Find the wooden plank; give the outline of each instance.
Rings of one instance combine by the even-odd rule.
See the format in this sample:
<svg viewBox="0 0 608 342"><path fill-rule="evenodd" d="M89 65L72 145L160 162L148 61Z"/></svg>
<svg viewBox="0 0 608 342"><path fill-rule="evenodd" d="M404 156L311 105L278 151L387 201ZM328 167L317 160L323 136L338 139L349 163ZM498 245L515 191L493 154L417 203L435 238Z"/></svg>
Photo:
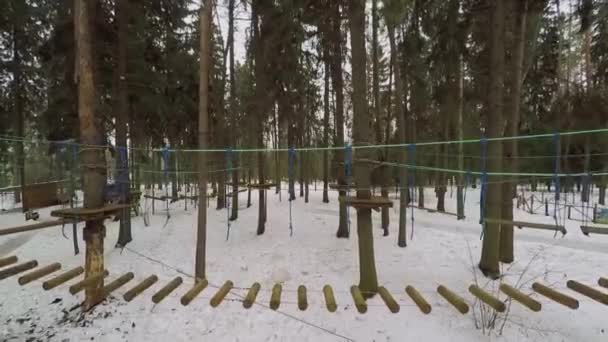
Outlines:
<svg viewBox="0 0 608 342"><path fill-rule="evenodd" d="M365 300L358 286L352 285L350 291L351 289L351 294L358 312L362 314L366 312L367 310L367 305Z"/></svg>
<svg viewBox="0 0 608 342"><path fill-rule="evenodd" d="M307 295L306 287L304 285L300 285L298 288L298 307L301 311L305 311L306 310L308 306Z"/></svg>
<svg viewBox="0 0 608 342"><path fill-rule="evenodd" d="M540 283L536 282L532 284L532 289L538 293L558 303L568 307L572 309L578 309L579 304L578 300L567 295L550 288Z"/></svg>
<svg viewBox="0 0 608 342"><path fill-rule="evenodd" d="M392 313L397 313L400 311L400 307L388 290L384 287L382 286L378 288L378 292L385 304L389 309Z"/></svg>
<svg viewBox="0 0 608 342"><path fill-rule="evenodd" d="M276 310L279 308L281 299L282 288L281 284L275 284L273 287L270 302L270 307L272 310Z"/></svg>
<svg viewBox="0 0 608 342"><path fill-rule="evenodd" d="M176 277L170 282L158 291L157 293L153 295L152 299L153 303L158 304L180 285L182 284L183 280L181 277Z"/></svg>
<svg viewBox="0 0 608 342"><path fill-rule="evenodd" d="M158 281L158 277L156 275L152 275L145 279L140 283L134 287L132 288L123 295L124 300L128 302L132 301L135 298Z"/></svg>
<svg viewBox="0 0 608 342"><path fill-rule="evenodd" d="M18 257L16 256L9 256L11 257L1 258L0 259L0 268L3 267L16 263L18 261Z"/></svg>
<svg viewBox="0 0 608 342"><path fill-rule="evenodd" d="M411 286L407 286L405 290L406 292L412 299L421 311L425 314L429 314L431 311L431 306L415 288Z"/></svg>
<svg viewBox="0 0 608 342"><path fill-rule="evenodd" d="M259 292L261 287L259 283L255 282L251 287L248 292L244 300L243 301L243 306L247 309L251 308L251 307L255 301L258 293Z"/></svg>
<svg viewBox="0 0 608 342"><path fill-rule="evenodd" d="M215 308L220 305L222 301L225 297L231 290L233 287L233 282L229 280L227 280L218 291L211 299L210 301L210 305Z"/></svg>
<svg viewBox="0 0 608 342"><path fill-rule="evenodd" d="M325 297L326 306L329 312L334 312L337 310L337 306L334 294L332 289L330 285L325 285L323 288L324 297Z"/></svg>
<svg viewBox="0 0 608 342"><path fill-rule="evenodd" d="M602 292L596 289L586 285L570 279L567 283L567 287L577 292L597 301L605 305L608 305L608 294Z"/></svg>
<svg viewBox="0 0 608 342"><path fill-rule="evenodd" d="M480 288L476 285L470 285L469 292L486 304L491 307L498 312L503 312L507 309L504 303L490 294Z"/></svg>
<svg viewBox="0 0 608 342"><path fill-rule="evenodd" d="M44 282L43 282L42 286L44 290L50 290L78 276L84 272L84 267L79 266L61 274Z"/></svg>
<svg viewBox="0 0 608 342"><path fill-rule="evenodd" d="M0 236L8 235L36 230L68 224L76 223L81 220L67 219L59 219L59 220L40 222L33 224L19 226L7 228L0 230Z"/></svg>
<svg viewBox="0 0 608 342"><path fill-rule="evenodd" d="M2 280L8 278L12 276L32 269L38 266L38 262L35 260L34 260L23 263L10 267L0 270L0 280Z"/></svg>
<svg viewBox="0 0 608 342"><path fill-rule="evenodd" d="M585 236L586 234L587 236L591 233L596 234L600 234L607 235L608 233L608 227L588 226L581 225L580 227Z"/></svg>
<svg viewBox="0 0 608 342"><path fill-rule="evenodd" d="M37 280L54 272L61 268L61 263L54 263L38 269L24 275L18 278L18 283L23 286L33 281Z"/></svg>
<svg viewBox="0 0 608 342"><path fill-rule="evenodd" d="M533 299L527 295L516 289L507 284L503 283L500 286L500 290L511 298L535 312L540 312L542 307L541 303Z"/></svg>
<svg viewBox="0 0 608 342"><path fill-rule="evenodd" d="M469 307L462 297L459 296L441 284L437 289L437 292L458 310L461 314L465 314L469 312Z"/></svg>

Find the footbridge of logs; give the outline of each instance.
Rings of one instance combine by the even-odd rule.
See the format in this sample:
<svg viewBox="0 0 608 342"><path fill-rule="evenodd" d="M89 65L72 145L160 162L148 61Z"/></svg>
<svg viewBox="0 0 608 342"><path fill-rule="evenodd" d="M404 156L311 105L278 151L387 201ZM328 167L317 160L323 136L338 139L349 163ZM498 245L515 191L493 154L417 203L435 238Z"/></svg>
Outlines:
<svg viewBox="0 0 608 342"><path fill-rule="evenodd" d="M25 286L34 282L40 282L42 287L47 292L65 284L72 295L77 295L88 287L95 286L103 279L110 278L103 288L101 301L120 288L126 288L122 297L126 302L130 302L146 293L151 296L151 301L155 304L160 304L181 287L186 289L180 297L180 303L184 306L189 306L211 284L205 279L196 279L185 285L183 278L179 276L169 280L161 280L155 274L140 278L136 282L134 273L128 272L118 276L110 275L109 271L84 277L84 269L80 266L60 272L62 265L56 262L39 266L38 260L30 260L20 263L17 256L0 257L0 285L9 278L16 277L19 285ZM499 298L496 293L491 293L474 284L469 286L468 291L475 301L467 300L453 290L441 285L436 288L437 295L457 312L465 316L470 310L470 306L480 302L499 313L505 312L510 301L533 312L540 312L542 308L541 300L553 302L572 310L578 309L580 305L574 294L586 297L598 303L608 306L608 284L608 278L600 277L596 287L573 280L567 281L566 286L572 293L565 293L538 282L532 283L531 290L539 296L535 298L525 293L529 291L514 287L506 283L501 283L498 291L505 295ZM390 312L397 314L400 310L400 302L395 299L395 295L409 298L422 314L431 314L432 306L428 299L415 287L408 285L401 294L391 294L387 288L380 286L377 293ZM276 310L280 308L285 295L282 284L277 283L270 289L271 295L268 303L262 303L256 300L261 288L261 284L256 282L247 288L236 288L247 291L245 296L235 293L230 301L240 301L246 310L257 304ZM234 282L227 280L220 287L215 285L208 304L216 309L224 300L235 288ZM357 286L352 286L349 290L353 302L340 304L347 305L352 304L360 314L367 313L368 305L366 298L370 296ZM336 312L338 306L333 288L326 284L321 291L313 293L321 293L326 309L331 313ZM294 291L289 291L288 294L295 293L298 308L304 312L309 306L307 286L301 285ZM293 304L292 299L288 299L287 304ZM150 289L159 282L155 290Z"/></svg>

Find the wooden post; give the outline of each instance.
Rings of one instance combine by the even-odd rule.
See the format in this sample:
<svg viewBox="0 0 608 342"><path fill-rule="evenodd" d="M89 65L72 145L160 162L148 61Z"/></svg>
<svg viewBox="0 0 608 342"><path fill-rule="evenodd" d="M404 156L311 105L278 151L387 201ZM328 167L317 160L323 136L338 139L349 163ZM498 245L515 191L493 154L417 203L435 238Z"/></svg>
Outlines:
<svg viewBox="0 0 608 342"><path fill-rule="evenodd" d="M23 263L7 268L4 269L0 271L0 280L2 280L12 276L32 269L38 266L38 262L35 260L34 260L27 262Z"/></svg>
<svg viewBox="0 0 608 342"><path fill-rule="evenodd" d="M279 284L275 284L272 290L272 293L270 301L270 308L274 310L278 309L280 305L281 294L282 290L282 286Z"/></svg>
<svg viewBox="0 0 608 342"><path fill-rule="evenodd" d="M567 283L567 287L577 292L597 301L603 304L608 305L608 294L602 292L591 287L573 280L569 280Z"/></svg>
<svg viewBox="0 0 608 342"><path fill-rule="evenodd" d="M50 290L78 276L84 272L84 267L79 266L61 274L44 282L43 282L42 286L44 290Z"/></svg>
<svg viewBox="0 0 608 342"><path fill-rule="evenodd" d="M208 285L208 281L205 279L200 280L196 279L194 285L186 294L181 297L180 303L184 306L186 306L190 304Z"/></svg>
<svg viewBox="0 0 608 342"><path fill-rule="evenodd" d="M382 286L378 288L378 292L380 295L382 299L392 313L398 313L400 309L399 305L385 287Z"/></svg>
<svg viewBox="0 0 608 342"><path fill-rule="evenodd" d="M548 199L545 199L545 216L549 216L549 208Z"/></svg>
<svg viewBox="0 0 608 342"><path fill-rule="evenodd" d="M431 311L431 307L430 305L415 288L411 286L407 286L405 289L406 292L412 299L416 304L421 311L425 314L429 314Z"/></svg>
<svg viewBox="0 0 608 342"><path fill-rule="evenodd" d="M579 301L569 296L552 289L540 283L534 282L532 287L534 291L558 303L568 307L572 309L578 309L579 305Z"/></svg>
<svg viewBox="0 0 608 342"><path fill-rule="evenodd" d="M249 290L244 300L243 301L243 306L247 309L249 309L253 304L261 287L259 283L255 282Z"/></svg>
<svg viewBox="0 0 608 342"><path fill-rule="evenodd" d="M469 307L462 297L459 296L442 285L437 287L437 292L443 297L458 310L461 314L465 314L469 312Z"/></svg>
<svg viewBox="0 0 608 342"><path fill-rule="evenodd" d="M603 287L608 288L608 278L606 278L600 277L598 281L598 284Z"/></svg>
<svg viewBox="0 0 608 342"><path fill-rule="evenodd" d="M491 307L495 310L502 313L507 309L504 303L490 294L480 288L476 285L471 285L469 288L469 292L486 304Z"/></svg>
<svg viewBox="0 0 608 342"><path fill-rule="evenodd" d="M541 311L542 306L541 303L531 298L520 291L504 283L500 285L500 290L507 295L516 301L525 306L531 310L536 312Z"/></svg>
<svg viewBox="0 0 608 342"><path fill-rule="evenodd" d="M367 305L363 296L358 286L351 286L351 294L353 298L356 307L358 311L362 314L366 312L367 310Z"/></svg>
<svg viewBox="0 0 608 342"><path fill-rule="evenodd" d="M1 258L0 259L0 268L3 267L16 263L18 260L17 256L9 256L11 257Z"/></svg>
<svg viewBox="0 0 608 342"><path fill-rule="evenodd" d="M69 292L73 295L77 294L79 292L84 289L89 287L94 286L99 283L100 280L103 279L109 275L109 271L105 270L101 273L95 274L88 277L76 283L69 287ZM95 303L96 304L99 302Z"/></svg>
<svg viewBox="0 0 608 342"><path fill-rule="evenodd" d="M132 301L132 300L151 286L158 281L158 277L155 275L151 275L153 276L150 276L134 287L132 288L123 295L124 300L128 302Z"/></svg>
<svg viewBox="0 0 608 342"><path fill-rule="evenodd" d="M326 303L326 306L329 312L334 312L337 310L337 306L333 291L330 285L326 285L323 287L323 291Z"/></svg>
<svg viewBox="0 0 608 342"><path fill-rule="evenodd" d="M307 293L306 288L303 284L298 287L298 308L302 311L306 310L308 306L307 297Z"/></svg>
<svg viewBox="0 0 608 342"><path fill-rule="evenodd" d="M25 285L35 280L39 279L52 273L60 269L62 265L59 263L54 263L47 266L40 268L22 276L18 280L19 285Z"/></svg>
<svg viewBox="0 0 608 342"><path fill-rule="evenodd" d="M131 272L129 272L114 280L108 284L103 288L104 298L108 296L110 293L119 288L134 278L134 274Z"/></svg>
<svg viewBox="0 0 608 342"><path fill-rule="evenodd" d="M222 301L225 297L230 291L233 287L233 282L229 280L228 279L222 286L215 295L211 298L210 303L211 306L215 308L216 307L220 305Z"/></svg>
<svg viewBox="0 0 608 342"><path fill-rule="evenodd" d="M571 219L571 207L569 204L567 207L567 215L568 219Z"/></svg>
<svg viewBox="0 0 608 342"><path fill-rule="evenodd" d="M157 293L153 295L152 299L153 303L158 304L174 290L179 286L182 284L183 280L181 277L176 277L164 287L160 289Z"/></svg>
<svg viewBox="0 0 608 342"><path fill-rule="evenodd" d="M529 209L530 209L529 213L532 214L534 214L534 195L531 195L530 200L530 204Z"/></svg>

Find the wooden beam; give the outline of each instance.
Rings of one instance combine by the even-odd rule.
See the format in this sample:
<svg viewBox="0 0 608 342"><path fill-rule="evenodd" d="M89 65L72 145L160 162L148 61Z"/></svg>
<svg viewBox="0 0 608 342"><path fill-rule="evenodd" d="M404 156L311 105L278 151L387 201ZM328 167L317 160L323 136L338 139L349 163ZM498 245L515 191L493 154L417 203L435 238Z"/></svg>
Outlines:
<svg viewBox="0 0 608 342"><path fill-rule="evenodd" d="M69 292L73 295L74 295L83 290L84 288L96 285L97 283L109 275L109 272L105 269L104 272L93 275L78 282L69 287Z"/></svg>
<svg viewBox="0 0 608 342"><path fill-rule="evenodd" d="M351 294L353 298L356 307L359 313L364 314L367 310L367 305L365 300L358 286L353 285L352 287L351 285Z"/></svg>
<svg viewBox="0 0 608 342"><path fill-rule="evenodd" d="M323 291L326 303L326 306L329 312L334 312L337 310L337 306L334 294L332 289L330 285L326 285L323 287Z"/></svg>
<svg viewBox="0 0 608 342"><path fill-rule="evenodd" d="M564 235L568 234L565 226L561 225L549 224L545 224L532 222L516 221L512 221L497 219L487 218L489 219L485 219L485 223L504 225L509 225L516 226L521 229L521 228L525 227L529 228L545 230L558 231Z"/></svg>
<svg viewBox="0 0 608 342"><path fill-rule="evenodd" d="M597 301L603 304L608 305L608 294L602 292L596 289L586 285L570 279L567 283L567 287L577 292Z"/></svg>
<svg viewBox="0 0 608 342"><path fill-rule="evenodd" d="M243 306L247 309L251 308L254 302L261 287L259 283L255 282L251 287L248 292L244 300L243 301Z"/></svg>
<svg viewBox="0 0 608 342"><path fill-rule="evenodd" d="M3 267L16 263L18 261L18 257L16 256L9 256L11 257L1 258L0 259L0 268Z"/></svg>
<svg viewBox="0 0 608 342"><path fill-rule="evenodd" d="M469 292L486 304L491 307L498 312L505 312L506 308L505 304L501 301L485 291L476 285L471 285L469 288Z"/></svg>
<svg viewBox="0 0 608 342"><path fill-rule="evenodd" d="M540 283L536 282L532 284L532 289L538 293L558 303L568 307L572 309L578 309L579 305L578 300L548 287Z"/></svg>
<svg viewBox="0 0 608 342"><path fill-rule="evenodd" d="M47 266L38 269L26 274L22 276L18 279L18 283L23 286L33 281L37 280L54 272L61 268L61 263L54 263Z"/></svg>
<svg viewBox="0 0 608 342"><path fill-rule="evenodd" d="M378 288L378 292L384 302L392 313L398 313L400 310L400 306L395 300L388 290L384 287L382 286Z"/></svg>
<svg viewBox="0 0 608 342"><path fill-rule="evenodd" d="M437 289L437 292L451 304L462 314L468 313L469 307L462 297L459 296L441 284Z"/></svg>
<svg viewBox="0 0 608 342"><path fill-rule="evenodd" d="M527 295L516 289L506 284L502 283L500 286L500 290L511 298L535 312L540 312L542 307L541 303L533 299Z"/></svg>
<svg viewBox="0 0 608 342"><path fill-rule="evenodd" d="M275 284L273 287L270 302L270 307L272 310L276 310L279 308L281 299L282 288L281 284Z"/></svg>
<svg viewBox="0 0 608 342"><path fill-rule="evenodd" d="M588 236L590 233L597 234L601 234L605 235L608 234L608 227L588 226L581 225L580 227L582 232L586 235Z"/></svg>
<svg viewBox="0 0 608 342"><path fill-rule="evenodd" d="M228 280L222 286L218 291L211 299L210 301L210 305L215 308L220 305L222 301L234 286L232 281Z"/></svg>
<svg viewBox="0 0 608 342"><path fill-rule="evenodd" d="M42 286L44 290L50 290L78 276L84 272L84 267L79 266L61 274L44 282L43 282Z"/></svg>
<svg viewBox="0 0 608 342"><path fill-rule="evenodd" d="M307 295L306 287L304 285L300 285L298 288L298 307L301 311L305 311L306 310L308 306Z"/></svg>
<svg viewBox="0 0 608 342"><path fill-rule="evenodd" d="M0 280L2 280L12 276L29 270L34 268L38 266L38 263L36 260L34 260L20 264L7 268L4 269L0 271Z"/></svg>
<svg viewBox="0 0 608 342"><path fill-rule="evenodd" d="M406 292L412 299L421 311L425 314L429 314L431 311L431 306L415 288L411 286L407 286L405 290Z"/></svg>
<svg viewBox="0 0 608 342"><path fill-rule="evenodd" d="M8 235L36 230L57 226L61 226L67 224L77 223L82 220L66 219L60 219L58 220L41 222L33 224L13 227L2 229L0 231L0 236Z"/></svg>
<svg viewBox="0 0 608 342"><path fill-rule="evenodd" d="M208 285L208 281L205 279L200 280L196 279L195 282L194 286L185 294L184 294L180 300L180 303L184 306L186 306L190 304Z"/></svg>
<svg viewBox="0 0 608 342"><path fill-rule="evenodd" d="M134 287L132 288L123 295L124 300L128 302L132 301L133 299L150 287L155 283L158 281L158 277L155 275L151 275L140 283Z"/></svg>
<svg viewBox="0 0 608 342"><path fill-rule="evenodd" d="M164 287L157 292L152 298L153 303L158 304L174 290L179 286L182 284L183 280L181 277L176 277Z"/></svg>

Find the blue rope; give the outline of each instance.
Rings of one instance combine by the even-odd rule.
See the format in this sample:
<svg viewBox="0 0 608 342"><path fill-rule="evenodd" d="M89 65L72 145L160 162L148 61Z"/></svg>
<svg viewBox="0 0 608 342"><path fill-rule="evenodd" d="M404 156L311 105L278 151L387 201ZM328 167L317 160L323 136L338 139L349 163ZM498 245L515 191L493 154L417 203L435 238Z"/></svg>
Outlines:
<svg viewBox="0 0 608 342"><path fill-rule="evenodd" d="M487 184L487 139L483 136L480 141L481 145L481 151L482 171L481 180L480 203L480 218L479 222L482 226L481 238L483 237L485 230L485 207Z"/></svg>
<svg viewBox="0 0 608 342"><path fill-rule="evenodd" d="M352 173L352 148L350 144L345 145L345 172L346 180L347 192L346 196L348 196L350 192L350 180ZM350 222L349 207L347 204L346 208L348 233L350 234Z"/></svg>
<svg viewBox="0 0 608 342"><path fill-rule="evenodd" d="M290 237L293 236L292 210L292 199L296 197L294 191L295 185L291 186L293 179L293 165L295 161L295 149L293 146L289 148L288 169L288 173L290 182L289 193L289 221Z"/></svg>
<svg viewBox="0 0 608 342"><path fill-rule="evenodd" d="M231 148L227 149L225 154L226 172L226 180L230 179L231 170L232 166L233 152ZM226 195L224 196L226 205L227 229L226 241L228 241L230 232L231 225L230 218L230 207L229 196ZM227 194L227 186L225 181L225 194ZM234 184L231 190L234 191Z"/></svg>
<svg viewBox="0 0 608 342"><path fill-rule="evenodd" d="M408 164L414 167L414 169L410 171L408 175L409 177L408 192L410 196L411 204L411 229L410 240L413 240L414 232L414 204L413 193L412 189L415 189L415 177L416 155L416 144L411 144L407 146L409 151L408 156Z"/></svg>

